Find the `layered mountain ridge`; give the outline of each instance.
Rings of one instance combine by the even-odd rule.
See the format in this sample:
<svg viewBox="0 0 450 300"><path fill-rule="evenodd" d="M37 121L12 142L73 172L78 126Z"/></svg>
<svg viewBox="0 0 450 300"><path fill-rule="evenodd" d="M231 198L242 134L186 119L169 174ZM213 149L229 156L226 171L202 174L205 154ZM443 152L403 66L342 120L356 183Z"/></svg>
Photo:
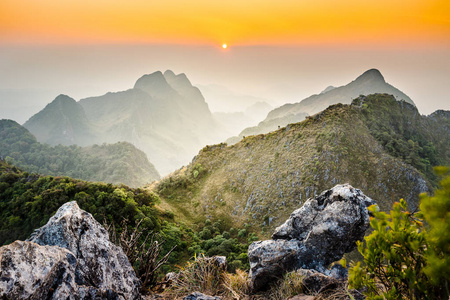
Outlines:
<svg viewBox="0 0 450 300"><path fill-rule="evenodd" d="M359 97L350 105L337 104L299 123L292 124L269 133L246 137L241 141L231 146L224 144L205 147L188 166L170 175L151 188L158 193L166 206L195 223L204 215L227 220L236 226L247 224L269 233L278 221L287 217L290 211L299 207L306 199L335 184L349 183L362 189L369 196L377 201L382 210L389 210L395 201L404 198L414 210L417 206L419 193L430 191L436 183L431 166L450 164L450 137L448 112L438 112L428 117L419 115L416 107L404 101L397 101L394 96L385 93Z"/></svg>
<svg viewBox="0 0 450 300"><path fill-rule="evenodd" d="M267 117L256 126L244 129L239 135L239 138L232 138L226 142L232 143L237 141L244 136L253 135L270 132L291 123L299 122L303 120L309 115L315 114L325 109L329 106L337 103L350 104L352 100L361 95L367 95L377 93L384 93L393 95L397 101L402 100L414 105L414 102L405 94L393 86L386 82L380 71L376 69L370 69L345 86L337 87L329 86L319 94L313 95L297 103L289 103L274 109L268 113Z"/></svg>
<svg viewBox="0 0 450 300"><path fill-rule="evenodd" d="M168 69L164 74L159 71L143 76L137 80L133 88L125 91L110 93L101 96L82 99L78 102L64 95L59 96L42 110L27 121L24 125L41 142L53 145L61 144L66 145L86 145L126 141L131 143L146 153L149 159L162 174L166 174L189 162L198 150L206 144L216 143L224 139L227 135L226 131L215 121L200 91L192 85L185 74L176 74Z"/></svg>

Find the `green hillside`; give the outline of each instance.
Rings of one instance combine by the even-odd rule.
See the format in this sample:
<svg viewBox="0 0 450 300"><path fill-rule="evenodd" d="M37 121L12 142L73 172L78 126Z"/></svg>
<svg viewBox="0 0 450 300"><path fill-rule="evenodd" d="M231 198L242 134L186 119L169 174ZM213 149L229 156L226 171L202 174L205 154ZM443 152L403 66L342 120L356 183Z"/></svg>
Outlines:
<svg viewBox="0 0 450 300"><path fill-rule="evenodd" d="M147 230L151 230L161 234L161 238L167 242L164 246L166 252L175 245L179 245L171 262L177 262L186 257L181 254L186 252L186 243L182 244L180 240L190 240L186 232L174 224L173 214L158 208L159 197L143 189L133 189L128 187L102 183L93 183L65 177L41 176L37 174L25 172L12 165L0 160L0 245L8 244L18 239L23 240L29 237L33 230L45 224L48 220L58 209L64 203L75 200L81 208L89 212L101 223L106 219L109 224L114 223L119 231L123 218L129 220L129 225L134 225L135 220L143 219L142 226Z"/></svg>
<svg viewBox="0 0 450 300"><path fill-rule="evenodd" d="M376 199L382 210L388 210L396 200L404 198L413 209L418 205L418 194L431 190L435 179L430 172L430 167L437 164L450 165L448 118L441 112L441 118L421 116L413 105L396 101L392 95L376 94L359 98L351 105L337 104L303 121L264 135L249 136L231 147L224 144L208 146L201 150L190 165L174 173L151 188L158 193L167 207L185 216L186 221L195 223L209 216L229 221L233 224L247 224L268 234L307 199L339 183L348 183L360 189L367 195ZM393 141L387 143L381 140L380 133L386 130Z"/></svg>
<svg viewBox="0 0 450 300"><path fill-rule="evenodd" d="M11 120L0 120L0 156L29 172L34 172L45 175L66 176L92 181L100 181L118 184L122 183L133 187L142 186L159 178L159 174L144 153L129 143L123 142L112 144L95 145L87 147L71 146L53 146L39 143L33 135L25 128Z"/></svg>
<svg viewBox="0 0 450 300"><path fill-rule="evenodd" d="M44 225L63 203L75 200L81 208L89 212L101 223L106 219L109 224L114 223L116 229L120 234L122 221L126 218L131 231L135 226L135 222L142 219L141 230L158 234L158 240L163 243L163 255L175 245L177 246L169 261L170 265L164 268L162 275L194 256L203 253L210 255L223 255L227 257L229 270L236 268L248 268L247 250L250 243L258 239L254 234L250 233L244 228L231 228L223 221L213 222L207 221L189 227L183 224L173 212L160 207L160 199L156 194L140 188L130 188L123 185L119 186L103 183L93 183L66 177L43 176L33 173L24 172L18 168L0 159L0 246L12 242L17 239L24 240L37 228Z"/></svg>

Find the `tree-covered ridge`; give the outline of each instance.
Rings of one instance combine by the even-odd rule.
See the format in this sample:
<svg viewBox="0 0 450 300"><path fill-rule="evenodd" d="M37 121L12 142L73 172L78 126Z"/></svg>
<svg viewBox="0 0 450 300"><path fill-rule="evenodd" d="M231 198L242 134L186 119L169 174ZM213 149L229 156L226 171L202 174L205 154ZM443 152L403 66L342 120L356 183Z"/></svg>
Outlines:
<svg viewBox="0 0 450 300"><path fill-rule="evenodd" d="M17 166L27 171L46 175L61 176L67 176L92 181L100 181L118 184L122 183L134 187L141 186L152 181L159 179L159 174L143 152L127 142L120 142L113 144L94 145L87 147L57 145L53 147L47 144L40 144L36 139L26 128L11 120L0 120L0 156Z"/></svg>
<svg viewBox="0 0 450 300"><path fill-rule="evenodd" d="M154 206L159 200L157 196L143 189L134 189L124 186L119 186L103 183L92 183L67 177L42 176L32 173L24 172L14 166L0 160L0 244L9 243L16 239L25 239L35 229L45 224L61 205L69 201L76 200L81 208L91 213L98 221L103 223L105 217L107 221L120 224L123 218L133 221L144 218L144 226L157 231L161 230L166 214Z"/></svg>
<svg viewBox="0 0 450 300"><path fill-rule="evenodd" d="M361 107L363 120L369 129L371 134L380 142L385 150L391 155L400 159L413 166L424 174L426 178L436 186L437 180L433 172L433 167L440 165L450 165L450 119L448 114L443 111L435 113L429 116L424 116L420 115L416 107L403 101L397 101L392 95L382 94L375 94L367 96L361 96L354 100L352 105Z"/></svg>
<svg viewBox="0 0 450 300"><path fill-rule="evenodd" d="M95 183L64 177L42 176L32 173L25 172L10 164L0 160L0 245L7 244L17 239L24 240L31 234L33 230L45 224L61 205L69 201L75 200L81 208L89 212L102 224L106 218L107 224L114 224L120 234L122 221L127 218L129 226L133 229L135 222L142 220L141 226L146 232L151 231L160 235L159 239L164 242L163 254L167 253L173 246L177 246L169 260L172 268L193 256L202 253L210 255L225 255L229 262L230 271L236 267L248 268L247 251L248 245L257 238L245 228L231 228L226 222L220 221L212 223L208 220L193 227L189 227L178 221L173 212L159 208L160 198L153 193L141 188L134 189L123 185L119 186L102 183Z"/></svg>

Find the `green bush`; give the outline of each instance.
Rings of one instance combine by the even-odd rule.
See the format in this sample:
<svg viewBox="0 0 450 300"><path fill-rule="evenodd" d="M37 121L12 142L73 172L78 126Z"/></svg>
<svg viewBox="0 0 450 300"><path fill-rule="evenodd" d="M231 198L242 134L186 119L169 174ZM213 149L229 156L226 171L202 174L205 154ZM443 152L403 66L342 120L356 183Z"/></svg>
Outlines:
<svg viewBox="0 0 450 300"><path fill-rule="evenodd" d="M450 175L450 168L439 167L434 169L438 175L446 176L440 183L442 188L436 191L434 196L422 195L420 208L426 221L430 227L427 233L428 246L428 250L426 254L427 264L425 272L435 285L445 286L448 294L450 273Z"/></svg>
<svg viewBox="0 0 450 300"><path fill-rule="evenodd" d="M421 195L421 213L411 213L407 211L407 203L402 199L392 207L390 214L382 212L375 205L369 208L373 215L370 222L373 232L365 238L365 243L358 243L358 250L363 255L365 266L359 262L349 270L349 283L352 288L365 289L366 299L449 299L449 272L450 232L449 228L450 218L450 178L448 168L440 168L440 173L448 176L441 183L441 189L437 190L435 196ZM429 223L429 229L423 224L422 217Z"/></svg>

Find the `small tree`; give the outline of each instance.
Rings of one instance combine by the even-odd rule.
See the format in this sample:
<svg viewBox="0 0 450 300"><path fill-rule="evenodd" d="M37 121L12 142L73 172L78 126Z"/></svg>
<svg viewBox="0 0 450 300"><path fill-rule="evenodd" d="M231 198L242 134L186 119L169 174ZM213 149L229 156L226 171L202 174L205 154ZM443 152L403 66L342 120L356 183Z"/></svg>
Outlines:
<svg viewBox="0 0 450 300"><path fill-rule="evenodd" d="M388 214L379 211L375 205L369 208L373 215L370 222L373 232L365 238L366 244L358 242L358 250L363 255L365 267L359 262L349 270L349 283L352 288L365 289L365 294L368 299L448 299L449 267L449 243L450 235L449 231L450 213L450 176L442 180L442 189L438 190L434 197L422 195L421 213L408 213L406 203L403 199L393 205L393 210ZM422 216L426 219L431 227L428 232L422 222Z"/></svg>

